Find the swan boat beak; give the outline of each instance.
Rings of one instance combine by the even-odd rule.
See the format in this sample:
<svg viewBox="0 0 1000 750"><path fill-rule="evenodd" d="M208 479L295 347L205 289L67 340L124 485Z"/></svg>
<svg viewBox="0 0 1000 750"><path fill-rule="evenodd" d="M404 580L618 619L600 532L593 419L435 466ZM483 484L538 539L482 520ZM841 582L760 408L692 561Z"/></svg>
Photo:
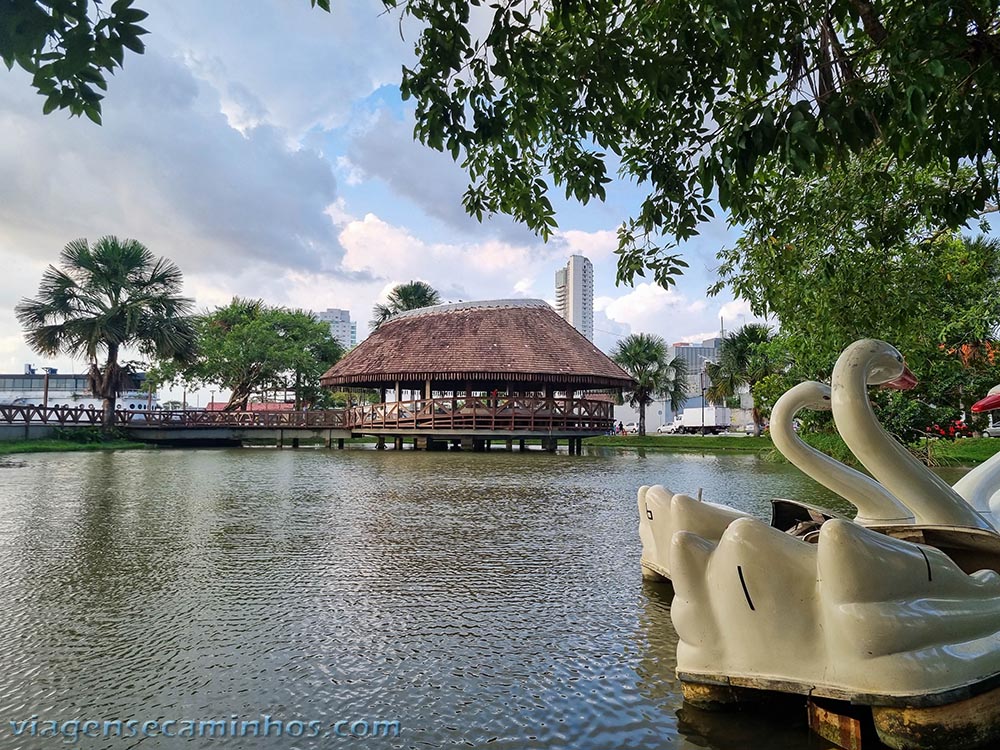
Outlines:
<svg viewBox="0 0 1000 750"><path fill-rule="evenodd" d="M913 388L917 385L918 381L912 372L904 365L902 373L896 379L887 382L882 385L884 387L896 390L908 390Z"/></svg>

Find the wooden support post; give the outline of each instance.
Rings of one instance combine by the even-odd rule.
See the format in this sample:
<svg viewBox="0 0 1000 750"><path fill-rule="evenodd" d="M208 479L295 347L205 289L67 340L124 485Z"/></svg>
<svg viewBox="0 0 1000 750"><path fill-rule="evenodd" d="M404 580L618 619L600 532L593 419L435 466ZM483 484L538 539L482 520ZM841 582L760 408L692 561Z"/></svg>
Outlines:
<svg viewBox="0 0 1000 750"><path fill-rule="evenodd" d="M278 429L278 434L276 440L276 447L280 449L283 448L283 431Z"/></svg>
<svg viewBox="0 0 1000 750"><path fill-rule="evenodd" d="M519 448L519 452L524 452L526 449L526 442L523 438L518 441L519 445L518 450Z"/></svg>
<svg viewBox="0 0 1000 750"><path fill-rule="evenodd" d="M400 436L396 436L394 439L394 450L403 450L403 438Z"/></svg>
<svg viewBox="0 0 1000 750"><path fill-rule="evenodd" d="M491 439L486 439L484 449L488 452L491 448Z"/></svg>
<svg viewBox="0 0 1000 750"><path fill-rule="evenodd" d="M325 435L323 444L325 449L329 449L332 448L332 430L328 430L326 435Z"/></svg>
<svg viewBox="0 0 1000 750"><path fill-rule="evenodd" d="M513 450L513 440L511 439L507 439L506 442L506 451L510 452L511 451Z"/></svg>
<svg viewBox="0 0 1000 750"><path fill-rule="evenodd" d="M430 379L425 380L425 399L430 400L432 396L432 384Z"/></svg>
<svg viewBox="0 0 1000 750"><path fill-rule="evenodd" d="M300 439L297 437L293 437L292 440L292 449L296 449L300 447Z"/></svg>
<svg viewBox="0 0 1000 750"><path fill-rule="evenodd" d="M337 444L338 450L342 450L345 446L345 442L344 438L338 438Z"/></svg>
<svg viewBox="0 0 1000 750"><path fill-rule="evenodd" d="M399 381L395 381L395 401L398 403L401 399L401 385Z"/></svg>
<svg viewBox="0 0 1000 750"><path fill-rule="evenodd" d="M386 446L385 435L378 435L377 441L376 450L385 450Z"/></svg>

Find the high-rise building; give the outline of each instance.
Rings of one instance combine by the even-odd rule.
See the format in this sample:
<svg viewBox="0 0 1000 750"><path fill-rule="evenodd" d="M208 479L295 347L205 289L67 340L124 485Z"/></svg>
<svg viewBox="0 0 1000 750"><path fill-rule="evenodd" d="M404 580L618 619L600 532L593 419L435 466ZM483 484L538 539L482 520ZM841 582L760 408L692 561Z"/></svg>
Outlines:
<svg viewBox="0 0 1000 750"><path fill-rule="evenodd" d="M702 375L704 371L706 362L717 361L718 349L721 344L722 338L711 338L703 341L700 345L683 342L673 344L670 348L670 358L679 357L687 364L688 395L701 397L702 388ZM706 388L708 382L705 375Z"/></svg>
<svg viewBox="0 0 1000 750"><path fill-rule="evenodd" d="M329 323L331 336L343 346L345 350L357 345L357 323L351 320L349 311L336 308L313 314L319 321Z"/></svg>
<svg viewBox="0 0 1000 750"><path fill-rule="evenodd" d="M580 255L572 255L565 267L556 272L555 281L556 309L560 316L585 336L588 340L593 341L593 301L594 295L593 266L588 259Z"/></svg>

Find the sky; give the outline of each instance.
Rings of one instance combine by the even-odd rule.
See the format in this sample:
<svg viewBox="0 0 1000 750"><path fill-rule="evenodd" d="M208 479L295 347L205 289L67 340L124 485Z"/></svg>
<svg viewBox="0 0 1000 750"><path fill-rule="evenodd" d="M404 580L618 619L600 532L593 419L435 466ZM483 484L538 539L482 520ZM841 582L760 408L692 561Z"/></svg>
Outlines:
<svg viewBox="0 0 1000 750"><path fill-rule="evenodd" d="M23 71L0 69L0 258L0 372L22 372L25 363L84 371L83 362L44 359L27 348L12 309L20 299L35 296L43 270L73 238L132 237L181 266L185 292L201 311L226 303L234 296L261 298L267 303L314 310L348 308L363 339L372 308L396 284L419 278L433 285L447 301L510 298L554 299L554 275L572 253L588 256L595 270L595 343L606 352L627 333L656 333L671 341L697 341L718 334L722 317L728 330L752 319L747 305L728 296L706 297L718 249L736 239L720 219L681 248L690 268L670 292L640 279L633 288L615 286L616 229L644 196L638 187L618 180L609 187L608 200L587 205L556 201L559 230L547 243L503 215L481 222L466 215L460 203L467 177L453 160L412 140L412 107L398 95L402 66L411 62L414 33L372 0L339 3L331 15L311 8L307 0L173 0L149 5L145 55L130 54L110 83L101 126L59 112L41 115L42 102Z"/></svg>

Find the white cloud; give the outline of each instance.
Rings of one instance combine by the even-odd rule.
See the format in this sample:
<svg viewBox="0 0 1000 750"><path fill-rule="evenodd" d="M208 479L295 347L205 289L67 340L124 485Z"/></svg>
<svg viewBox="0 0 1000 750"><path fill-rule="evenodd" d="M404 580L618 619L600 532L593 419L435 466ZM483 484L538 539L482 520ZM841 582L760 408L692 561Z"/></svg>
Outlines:
<svg viewBox="0 0 1000 750"><path fill-rule="evenodd" d="M674 290L667 290L653 283L639 283L627 293L610 301L601 299L601 309L612 320L630 325L633 330L643 332L660 333L666 328L676 325L678 314L683 313L690 304L689 300Z"/></svg>
<svg viewBox="0 0 1000 750"><path fill-rule="evenodd" d="M553 242L556 247L562 246L566 255L578 254L587 257L593 264L613 258L618 245L617 231L611 230L601 230L590 232L578 230L560 230L554 233Z"/></svg>
<svg viewBox="0 0 1000 750"><path fill-rule="evenodd" d="M328 129L345 124L351 115L353 103L387 84L399 84L401 64L412 58L411 42L401 40L396 19L385 13L384 5L377 0L338 4L333 13L325 13L304 2L217 0L174 0L151 10L145 26L152 32L146 40L152 51L179 55L196 77L212 85L222 96L225 112L233 126L243 128L262 123L283 129L297 139L314 128ZM126 61L126 70L135 62L133 56Z"/></svg>
<svg viewBox="0 0 1000 750"><path fill-rule="evenodd" d="M543 265L533 247L494 240L464 243L428 243L415 236L405 228L392 225L370 212L363 219L351 221L344 225L339 236L340 244L346 249L342 265L348 271L366 273L385 279L425 279L439 290L444 298L479 299L531 294L534 288L534 277L525 277L526 270Z"/></svg>

